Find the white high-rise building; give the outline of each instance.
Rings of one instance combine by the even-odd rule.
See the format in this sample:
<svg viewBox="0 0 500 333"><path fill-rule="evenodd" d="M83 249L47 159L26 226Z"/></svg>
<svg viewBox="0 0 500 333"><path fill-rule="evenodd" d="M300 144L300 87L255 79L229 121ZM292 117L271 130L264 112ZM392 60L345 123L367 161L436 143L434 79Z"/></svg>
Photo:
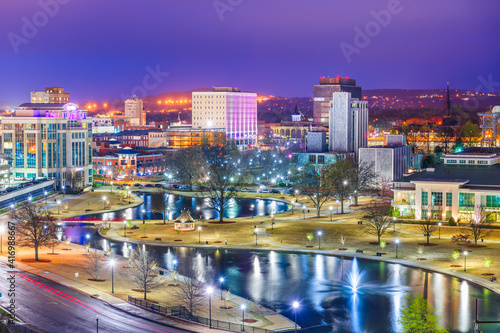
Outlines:
<svg viewBox="0 0 500 333"><path fill-rule="evenodd" d="M361 101L356 98L351 98L351 92L335 92L330 103L329 126L329 150L337 152L354 152L357 156L359 148L367 147L368 119L368 110L366 101Z"/></svg>
<svg viewBox="0 0 500 333"><path fill-rule="evenodd" d="M192 125L194 129L200 129L221 131L225 131L227 139L235 140L236 144L242 148L246 148L257 143L257 93L244 93L236 88L230 87L214 87L212 92L192 92Z"/></svg>
<svg viewBox="0 0 500 333"><path fill-rule="evenodd" d="M125 102L125 116L128 120L131 125L146 125L146 114L143 108L143 101L134 95L131 99L127 99Z"/></svg>
<svg viewBox="0 0 500 333"><path fill-rule="evenodd" d="M56 183L59 188L83 188L92 185L92 118L87 116L87 110L79 110L77 105L70 103L48 103L44 104L36 103L26 103L21 105L16 110L14 117L2 117L1 131L2 143L0 152L9 156L14 177L25 178L52 177L56 179Z"/></svg>

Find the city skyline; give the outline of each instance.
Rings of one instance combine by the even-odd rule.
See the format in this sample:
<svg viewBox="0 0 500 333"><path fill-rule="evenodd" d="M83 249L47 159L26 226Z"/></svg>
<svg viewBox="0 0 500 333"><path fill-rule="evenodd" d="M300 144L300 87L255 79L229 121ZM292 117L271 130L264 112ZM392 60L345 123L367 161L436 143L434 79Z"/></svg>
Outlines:
<svg viewBox="0 0 500 333"><path fill-rule="evenodd" d="M5 4L0 24L6 36L0 42L0 58L4 80L0 84L0 100L18 103L27 101L31 91L54 85L62 86L71 92L76 103L88 100L114 100L129 97L134 93L152 95L164 92L185 91L200 87L223 86L236 86L243 90L284 97L312 97L312 87L321 76L342 76L355 78L364 89L390 88L427 89L444 87L449 80L454 88L494 92L498 90L500 69L494 57L500 47L494 42L500 23L494 18L500 4L493 1L484 2L482 7L466 1L444 1L437 4L429 1L370 1L361 9L354 3L337 3L319 0L313 4L290 0L285 8L280 2L248 1L224 1L168 3L153 1L147 5L131 2L106 2L88 1L84 4L63 0L32 1Z"/></svg>

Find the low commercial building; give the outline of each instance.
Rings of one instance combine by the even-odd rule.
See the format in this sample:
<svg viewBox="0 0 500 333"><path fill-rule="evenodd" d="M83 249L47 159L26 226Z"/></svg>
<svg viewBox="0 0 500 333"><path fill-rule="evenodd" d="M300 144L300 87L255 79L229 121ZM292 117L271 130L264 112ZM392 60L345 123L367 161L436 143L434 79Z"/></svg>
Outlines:
<svg viewBox="0 0 500 333"><path fill-rule="evenodd" d="M120 176L126 177L163 172L166 168L166 156L162 154L158 153L144 154L129 147L127 147L111 155L101 156L94 156L93 161L93 166L97 174L103 175L114 178Z"/></svg>
<svg viewBox="0 0 500 333"><path fill-rule="evenodd" d="M393 185L394 199L392 204L397 215L419 220L429 218L436 220L443 220L452 217L456 220L466 218L472 214L478 219L483 210L492 221L500 222L500 154L494 153L462 153L460 154L449 154L444 157L444 163L434 168L428 168L424 171L394 180Z"/></svg>

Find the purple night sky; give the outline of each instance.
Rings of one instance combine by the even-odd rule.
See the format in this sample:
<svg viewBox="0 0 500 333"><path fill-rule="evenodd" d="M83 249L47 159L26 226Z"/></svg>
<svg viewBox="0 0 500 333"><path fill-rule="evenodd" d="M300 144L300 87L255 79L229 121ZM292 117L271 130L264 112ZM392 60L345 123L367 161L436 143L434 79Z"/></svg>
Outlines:
<svg viewBox="0 0 500 333"><path fill-rule="evenodd" d="M145 1L119 0L13 0L3 1L0 16L0 29L3 33L0 43L0 101L26 102L31 90L42 90L49 85L61 85L72 94L72 100L79 102L89 99L114 100L130 94L134 87L141 86L149 68L170 73L158 81L147 80L148 95L169 91L181 91L216 85L236 86L240 89L279 96L312 96L312 85L317 83L320 76L347 76L355 79L364 89L381 88L444 88L448 79L452 88L476 89L480 83L479 76L486 78L491 75L494 82L500 82L500 45L498 36L500 29L500 1L496 0L417 0L362 0L343 1L337 0L150 0ZM371 29L368 43L355 43L356 26L360 30ZM389 22L376 23L373 12L393 10ZM348 61L341 48L342 43L356 49ZM36 32L23 30L26 21L40 25ZM48 3L51 16L43 13L43 3Z"/></svg>

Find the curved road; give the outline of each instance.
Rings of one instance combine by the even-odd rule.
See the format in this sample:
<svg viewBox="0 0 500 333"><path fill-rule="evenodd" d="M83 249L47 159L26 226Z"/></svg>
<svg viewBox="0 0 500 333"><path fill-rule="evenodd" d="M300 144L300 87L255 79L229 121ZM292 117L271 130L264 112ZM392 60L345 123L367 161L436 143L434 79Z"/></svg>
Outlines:
<svg viewBox="0 0 500 333"><path fill-rule="evenodd" d="M36 275L21 271L15 271L15 287L16 315L23 321L45 332L97 332L97 319L98 315L98 332L151 332L186 333L191 331L170 327L133 316L112 307L101 301L81 293L73 289ZM10 301L8 291L10 283L7 279L10 275L8 266L1 264L0 269L0 291L4 294L0 299L2 305L5 309Z"/></svg>

